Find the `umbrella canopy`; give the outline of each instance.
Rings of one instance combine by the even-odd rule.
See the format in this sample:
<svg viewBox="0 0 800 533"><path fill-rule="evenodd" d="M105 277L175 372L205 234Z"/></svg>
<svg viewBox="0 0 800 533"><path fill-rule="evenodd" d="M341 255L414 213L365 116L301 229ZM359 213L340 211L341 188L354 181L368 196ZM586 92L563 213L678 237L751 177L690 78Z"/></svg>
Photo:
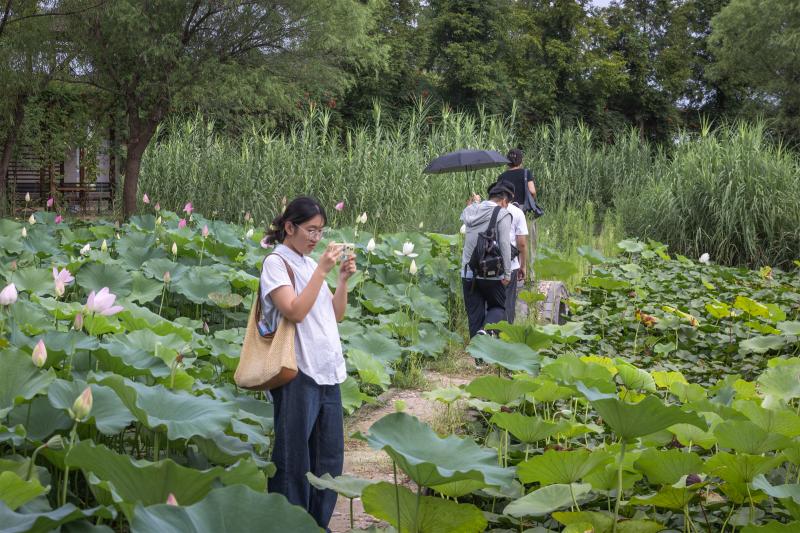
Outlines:
<svg viewBox="0 0 800 533"><path fill-rule="evenodd" d="M498 152L493 150L481 150L463 149L454 152L448 153L438 157L429 163L423 172L430 174L436 174L463 171L470 171L506 165L510 163L508 159Z"/></svg>

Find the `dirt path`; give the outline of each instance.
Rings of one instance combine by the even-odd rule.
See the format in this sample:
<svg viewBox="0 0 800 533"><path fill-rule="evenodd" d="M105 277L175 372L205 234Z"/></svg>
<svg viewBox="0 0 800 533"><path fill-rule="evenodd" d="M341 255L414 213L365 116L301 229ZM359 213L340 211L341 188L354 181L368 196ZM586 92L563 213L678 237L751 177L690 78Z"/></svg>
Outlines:
<svg viewBox="0 0 800 533"><path fill-rule="evenodd" d="M395 402L402 401L405 405L404 412L417 417L424 422L431 423L445 410L441 403L425 398L422 390L406 389L390 389L380 397L376 405L363 407L345 421L345 449L344 474L372 480L393 482L392 462L385 452L372 450L367 443L349 437L357 431L366 433L374 422L386 415L395 412ZM340 496L329 526L333 533L342 533L350 531L349 500ZM475 376L450 376L426 370L425 375L431 390L437 388L462 385L471 381ZM360 499L355 499L354 504L354 525L356 529L362 529L381 522L364 512ZM398 479L402 484L414 485L401 471Z"/></svg>

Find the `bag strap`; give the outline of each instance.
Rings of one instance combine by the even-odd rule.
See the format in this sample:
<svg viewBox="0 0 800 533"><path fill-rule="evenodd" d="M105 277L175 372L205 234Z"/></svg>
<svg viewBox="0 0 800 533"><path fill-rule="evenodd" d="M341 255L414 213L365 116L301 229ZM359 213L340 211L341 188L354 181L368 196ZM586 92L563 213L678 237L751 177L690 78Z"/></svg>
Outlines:
<svg viewBox="0 0 800 533"><path fill-rule="evenodd" d="M275 255L279 257L283 262L286 268L293 288L296 294L297 289L296 286L295 275L292 269L289 265L285 258L284 258L279 254L273 252L273 253L266 256L262 262L262 270L263 272L264 265L268 257ZM256 300L256 317L260 319L261 311L261 276L259 272L259 285Z"/></svg>

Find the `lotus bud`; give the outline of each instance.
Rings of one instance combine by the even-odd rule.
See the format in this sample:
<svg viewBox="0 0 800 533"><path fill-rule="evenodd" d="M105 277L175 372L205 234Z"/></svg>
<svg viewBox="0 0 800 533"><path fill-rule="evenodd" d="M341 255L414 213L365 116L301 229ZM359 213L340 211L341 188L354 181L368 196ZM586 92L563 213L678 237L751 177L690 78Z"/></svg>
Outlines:
<svg viewBox="0 0 800 533"><path fill-rule="evenodd" d="M254 234L254 230L255 229L251 228L246 232L245 236L247 239L251 239Z"/></svg>
<svg viewBox="0 0 800 533"><path fill-rule="evenodd" d="M120 235L121 234L117 233L116 232L115 237L118 240L120 240Z"/></svg>
<svg viewBox="0 0 800 533"><path fill-rule="evenodd" d="M57 434L51 437L46 441L45 446L46 448L57 451L65 448L63 439L61 435Z"/></svg>
<svg viewBox="0 0 800 533"><path fill-rule="evenodd" d="M178 224L178 228L181 229L186 227L187 223L186 219L182 218L179 222Z"/></svg>
<svg viewBox="0 0 800 533"><path fill-rule="evenodd" d="M36 222L35 216L32 214L31 214L28 220L28 221L30 225L34 225Z"/></svg>
<svg viewBox="0 0 800 533"><path fill-rule="evenodd" d="M193 211L193 204L190 202L189 202L185 204L183 211L189 215L191 215Z"/></svg>
<svg viewBox="0 0 800 533"><path fill-rule="evenodd" d="M464 224L463 223L459 230L462 235L466 234L466 225Z"/></svg>
<svg viewBox="0 0 800 533"><path fill-rule="evenodd" d="M46 362L47 358L47 351L44 343L42 339L40 339L33 349L32 356L32 360L35 366L42 368Z"/></svg>
<svg viewBox="0 0 800 533"><path fill-rule="evenodd" d="M63 222L63 218L62 215L57 215L55 218L55 224L59 224Z"/></svg>
<svg viewBox="0 0 800 533"><path fill-rule="evenodd" d="M367 252L371 253L375 250L376 246L376 244L374 238L371 238L368 242L366 248Z"/></svg>
<svg viewBox="0 0 800 533"><path fill-rule="evenodd" d="M73 329L77 331L81 331L83 328L83 314L81 313L77 313L74 319L73 328Z"/></svg>
<svg viewBox="0 0 800 533"><path fill-rule="evenodd" d="M179 505L175 496L173 493L169 493L166 502L167 505L175 506L179 506Z"/></svg>
<svg viewBox="0 0 800 533"><path fill-rule="evenodd" d="M419 228L420 230L423 229L424 223L422 222L419 223Z"/></svg>
<svg viewBox="0 0 800 533"><path fill-rule="evenodd" d="M50 196L46 202L47 209L53 207L54 203L54 199L51 197Z"/></svg>
<svg viewBox="0 0 800 533"><path fill-rule="evenodd" d="M9 283L0 293L0 306L8 306L13 304L17 301L18 297L18 293L14 283Z"/></svg>
<svg viewBox="0 0 800 533"><path fill-rule="evenodd" d="M251 219L251 215L249 211L245 213L244 217L244 221L247 222Z"/></svg>
<svg viewBox="0 0 800 533"><path fill-rule="evenodd" d="M165 271L163 275L163 280L165 284L169 284L171 280L171 276L169 271Z"/></svg>
<svg viewBox="0 0 800 533"><path fill-rule="evenodd" d="M708 264L710 261L710 256L708 253L704 253L700 256L699 261L700 263L704 264Z"/></svg>
<svg viewBox="0 0 800 533"><path fill-rule="evenodd" d="M177 256L178 250L177 245L174 241L171 248L171 249L173 256Z"/></svg>
<svg viewBox="0 0 800 533"><path fill-rule="evenodd" d="M91 249L90 243L87 243L81 248L80 253L82 255L88 255Z"/></svg>
<svg viewBox="0 0 800 533"><path fill-rule="evenodd" d="M413 258L411 264L409 268L409 273L412 275L416 275L418 269L414 259Z"/></svg>
<svg viewBox="0 0 800 533"><path fill-rule="evenodd" d="M101 252L105 252L104 253L108 251L108 248L107 241L104 239L101 244Z"/></svg>
<svg viewBox="0 0 800 533"><path fill-rule="evenodd" d="M158 216L155 221L156 225L161 225L162 221L162 217L160 216Z"/></svg>
<svg viewBox="0 0 800 533"><path fill-rule="evenodd" d="M28 203L31 201L30 193L26 192L25 197L25 202Z"/></svg>
<svg viewBox="0 0 800 533"><path fill-rule="evenodd" d="M143 194L142 200L144 204L149 204L150 202L150 200L147 194Z"/></svg>
<svg viewBox="0 0 800 533"><path fill-rule="evenodd" d="M336 204L335 204L334 208L338 211L342 211L344 209L345 205L344 201L341 201Z"/></svg>
<svg viewBox="0 0 800 533"><path fill-rule="evenodd" d="M160 203L157 202L154 207L156 211L160 211Z"/></svg>
<svg viewBox="0 0 800 533"><path fill-rule="evenodd" d="M208 323L204 321L203 324L203 330L205 334L207 334L211 331L210 330Z"/></svg>
<svg viewBox="0 0 800 533"><path fill-rule="evenodd" d="M201 231L202 238L207 238L209 234L209 230L207 225L204 225Z"/></svg>
<svg viewBox="0 0 800 533"><path fill-rule="evenodd" d="M81 394L75 401L70 411L72 418L77 421L82 421L88 416L92 408L93 400L91 388L87 386Z"/></svg>
<svg viewBox="0 0 800 533"><path fill-rule="evenodd" d="M22 238L27 238L27 230L24 226L21 231Z"/></svg>

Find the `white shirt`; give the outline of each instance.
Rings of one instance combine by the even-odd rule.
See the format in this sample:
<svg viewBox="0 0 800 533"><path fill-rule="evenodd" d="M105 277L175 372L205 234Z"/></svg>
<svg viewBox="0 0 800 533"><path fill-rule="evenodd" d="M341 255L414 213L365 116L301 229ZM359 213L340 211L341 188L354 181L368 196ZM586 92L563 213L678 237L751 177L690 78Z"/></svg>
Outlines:
<svg viewBox="0 0 800 533"><path fill-rule="evenodd" d="M526 236L529 234L525 217L524 212L514 204L509 203L507 210L511 215L512 219L510 236L511 244L516 247L517 245L517 236ZM512 259L511 266L511 270L518 270L520 267L519 257Z"/></svg>
<svg viewBox="0 0 800 533"><path fill-rule="evenodd" d="M295 351L298 368L320 385L331 385L341 383L347 378L346 368L333 305L333 295L327 283L323 283L315 302L310 311L302 321L296 324ZM282 258L286 260L294 273L297 295L307 286L317 266L316 261L306 256L300 255L287 246L278 244L273 253L282 257L269 256L264 263L260 279L261 283L262 316L271 331L275 330L280 315L269 296L272 291L281 286L291 286L291 281Z"/></svg>

